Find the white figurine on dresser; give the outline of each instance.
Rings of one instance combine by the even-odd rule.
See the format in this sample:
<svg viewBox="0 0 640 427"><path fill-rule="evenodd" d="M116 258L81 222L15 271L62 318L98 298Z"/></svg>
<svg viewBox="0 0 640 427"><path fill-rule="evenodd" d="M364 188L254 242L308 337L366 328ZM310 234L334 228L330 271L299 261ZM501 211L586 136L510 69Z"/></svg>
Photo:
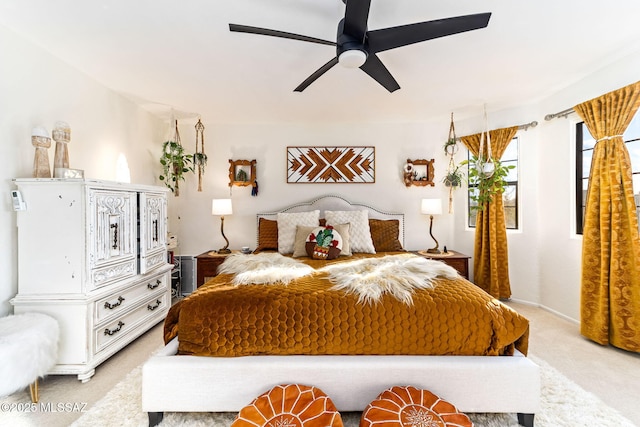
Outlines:
<svg viewBox="0 0 640 427"><path fill-rule="evenodd" d="M166 241L167 229L167 190L162 187L136 185L84 179L15 179L15 183L27 207L17 212L18 240L18 294L11 300L15 313L32 312L45 313L57 319L60 326L60 340L57 363L49 374L75 374L83 382L89 381L97 366L140 335L165 318L171 303L170 273L172 265L167 263Z"/></svg>

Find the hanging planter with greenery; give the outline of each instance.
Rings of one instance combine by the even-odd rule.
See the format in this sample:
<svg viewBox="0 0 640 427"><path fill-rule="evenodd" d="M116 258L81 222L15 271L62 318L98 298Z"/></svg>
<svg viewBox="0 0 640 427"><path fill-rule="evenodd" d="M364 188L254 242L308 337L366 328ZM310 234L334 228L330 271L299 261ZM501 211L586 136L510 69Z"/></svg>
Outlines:
<svg viewBox="0 0 640 427"><path fill-rule="evenodd" d="M475 191L470 191L470 199L477 204L471 207L472 210L483 210L485 204L492 201L494 196L499 195L500 197L505 190L507 183L506 179L510 170L516 167L513 165L504 166L499 160L491 160L489 164L484 157L474 156L470 160L466 160L460 163L460 166L469 165L469 171L468 180L470 188L475 188ZM487 173L490 169L492 173Z"/></svg>
<svg viewBox="0 0 640 427"><path fill-rule="evenodd" d="M461 186L463 181L464 181L465 177L462 170L460 165L459 165L448 171L442 180L446 187L451 187L449 188L455 189Z"/></svg>
<svg viewBox="0 0 640 427"><path fill-rule="evenodd" d="M453 120L451 123L450 135L447 141L445 142L444 147L444 151L446 155L451 156L455 155L456 154L458 150L457 141L455 134L455 130L453 128Z"/></svg>
<svg viewBox="0 0 640 427"><path fill-rule="evenodd" d="M498 160L492 158L491 136L489 131L487 113L485 104L484 111L485 130L480 135L480 142L477 156L473 156L470 160L466 160L460 163L460 165L468 165L468 181L470 190L469 195L470 200L475 202L475 206L471 206L472 210L482 211L486 203L492 203L494 196L502 197L507 183L506 179L510 170L516 167L512 165L505 166ZM485 148L487 152L486 157L484 153Z"/></svg>
<svg viewBox="0 0 640 427"><path fill-rule="evenodd" d="M195 125L196 133L196 150L193 156L193 165L197 168L198 174L198 187L197 191L202 192L202 178L204 174L207 161L207 156L204 151L204 130L205 128L200 119L199 119L197 124Z"/></svg>
<svg viewBox="0 0 640 427"><path fill-rule="evenodd" d="M176 120L175 125L175 133L174 140L164 142L160 162L163 168L163 171L159 178L173 192L175 196L179 196L179 182L185 180L185 174L189 172L194 172L193 163L193 156L185 152L181 144Z"/></svg>
<svg viewBox="0 0 640 427"><path fill-rule="evenodd" d="M444 152L449 158L449 162L446 174L442 181L449 189L449 213L453 213L453 191L457 188L461 186L464 176L459 166L455 166L454 157L458 150L457 139L454 126L453 113L451 113L451 118L448 138L444 145Z"/></svg>

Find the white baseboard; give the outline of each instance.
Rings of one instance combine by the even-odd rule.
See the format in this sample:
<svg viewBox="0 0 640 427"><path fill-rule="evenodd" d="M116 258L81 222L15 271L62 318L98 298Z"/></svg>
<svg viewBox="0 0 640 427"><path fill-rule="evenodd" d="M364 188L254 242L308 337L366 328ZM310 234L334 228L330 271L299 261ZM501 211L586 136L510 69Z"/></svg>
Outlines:
<svg viewBox="0 0 640 427"><path fill-rule="evenodd" d="M577 325L579 325L581 321L572 318L566 315L548 307L541 305L540 304L540 308L541 308L562 318L568 321Z"/></svg>
<svg viewBox="0 0 640 427"><path fill-rule="evenodd" d="M540 308L568 321L577 325L580 324L579 320L574 319L564 314L544 305L538 303L534 303L529 301L517 299L512 297L510 300L517 303L521 304Z"/></svg>

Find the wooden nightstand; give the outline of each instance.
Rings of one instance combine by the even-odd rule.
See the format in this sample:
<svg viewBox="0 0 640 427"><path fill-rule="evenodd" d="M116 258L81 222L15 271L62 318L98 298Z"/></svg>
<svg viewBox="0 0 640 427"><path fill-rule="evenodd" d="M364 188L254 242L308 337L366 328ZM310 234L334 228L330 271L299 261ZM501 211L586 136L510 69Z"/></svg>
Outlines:
<svg viewBox="0 0 640 427"><path fill-rule="evenodd" d="M454 268L459 272L461 276L468 280L469 280L469 262L470 256L454 251L448 250L448 252L439 254L431 254L424 251L415 251L416 254L424 257L430 259L442 261L448 265Z"/></svg>
<svg viewBox="0 0 640 427"><path fill-rule="evenodd" d="M196 257L196 270L197 272L196 287L199 287L209 280L217 275L217 269L229 254L219 254L214 251L208 251L197 256ZM236 253L239 251L232 251L232 253Z"/></svg>

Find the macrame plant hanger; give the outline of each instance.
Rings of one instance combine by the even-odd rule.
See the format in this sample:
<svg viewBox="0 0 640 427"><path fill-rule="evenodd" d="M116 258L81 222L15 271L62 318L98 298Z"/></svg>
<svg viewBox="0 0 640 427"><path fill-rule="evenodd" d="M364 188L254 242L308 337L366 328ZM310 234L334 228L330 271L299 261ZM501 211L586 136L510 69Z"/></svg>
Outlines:
<svg viewBox="0 0 640 427"><path fill-rule="evenodd" d="M174 124L174 133L173 138L170 138L170 140L176 143L180 147L182 147L181 140L178 128L178 120L174 118L172 113L172 120ZM175 179L175 186L174 193L176 197L179 196L179 183L180 179ZM172 165L174 175L181 175L183 171L177 171L178 167L176 165Z"/></svg>
<svg viewBox="0 0 640 427"><path fill-rule="evenodd" d="M445 146L445 152L449 157L449 162L447 170L447 176L449 176L455 172L456 168L454 160L454 156L458 150L457 142L457 138L455 132L455 128L453 118L453 113L451 113L451 119L449 133L447 143ZM451 215L454 211L453 204L453 192L456 187L451 181L449 184L449 206L448 210Z"/></svg>
<svg viewBox="0 0 640 427"><path fill-rule="evenodd" d="M478 161L476 166L479 174L483 176L488 178L492 176L495 170L495 166L492 157L492 151L491 146L490 133L488 127L488 119L486 109L486 103L484 109L484 132L481 132L480 137L480 144L479 148ZM484 158L484 145L485 135L486 133L487 159Z"/></svg>
<svg viewBox="0 0 640 427"><path fill-rule="evenodd" d="M201 121L200 117L195 127L196 131L196 147L195 152L193 158L194 164L197 168L198 174L198 186L197 191L202 193L202 177L204 174L207 161L207 155L205 154L204 133L205 128Z"/></svg>

